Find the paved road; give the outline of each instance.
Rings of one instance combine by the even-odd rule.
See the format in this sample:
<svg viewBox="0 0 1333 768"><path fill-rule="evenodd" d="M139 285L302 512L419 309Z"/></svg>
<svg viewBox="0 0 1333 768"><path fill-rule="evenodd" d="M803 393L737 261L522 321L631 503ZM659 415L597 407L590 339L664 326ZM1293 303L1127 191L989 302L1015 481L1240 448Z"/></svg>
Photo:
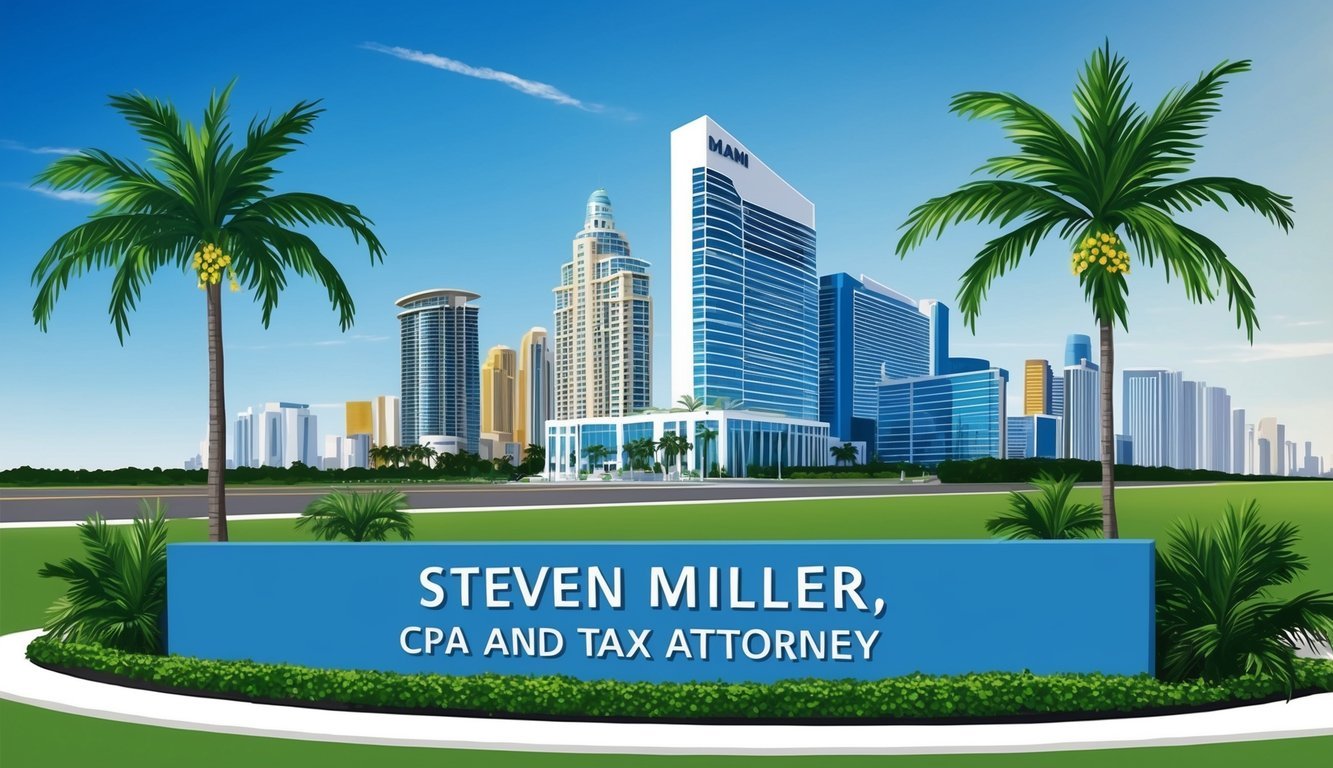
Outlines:
<svg viewBox="0 0 1333 768"><path fill-rule="evenodd" d="M596 483L475 485L403 485L413 509L459 509L541 505L614 504L669 501L707 501L764 498L797 498L843 496L878 496L902 494L995 492L1029 487L1021 484L967 484L909 483L873 481L763 481ZM161 498L168 506L169 518L201 517L206 515L205 489L201 486L160 486L128 488L48 488L26 489L0 488L0 522L44 522L81 520L96 511L108 519L127 519L135 516L142 498ZM228 517L299 512L328 489L321 486L231 486L227 494Z"/></svg>

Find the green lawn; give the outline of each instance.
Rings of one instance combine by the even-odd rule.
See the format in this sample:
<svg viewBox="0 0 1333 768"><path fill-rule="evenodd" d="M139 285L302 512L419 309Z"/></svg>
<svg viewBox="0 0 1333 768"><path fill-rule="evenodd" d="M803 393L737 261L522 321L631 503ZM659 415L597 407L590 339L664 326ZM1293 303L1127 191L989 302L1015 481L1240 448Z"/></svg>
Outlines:
<svg viewBox="0 0 1333 768"><path fill-rule="evenodd" d="M830 501L808 500L650 507L618 506L571 510L546 510L417 515L416 536L421 540L650 540L983 538L983 521L1005 504L1003 495L952 495ZM187 757L196 765L231 765L242 762L361 766L368 763L387 766L431 763L542 766L625 765L626 757L447 751L312 743L189 732L100 721L0 701L0 765L51 764L168 765ZM1301 527L1301 549L1312 565L1298 587L1333 589L1333 483L1280 482L1191 487L1121 489L1117 494L1122 536L1161 539L1176 520L1192 516L1209 523L1230 502L1257 497L1265 518L1289 520ZM0 529L0 633L40 626L44 608L59 594L60 584L35 577L40 564L80 553L75 528ZM1188 764L1251 765L1274 760L1303 760L1333 750L1333 737L1228 745L1134 750L1133 760L1140 766ZM1128 758L1120 751L1003 756L950 756L907 758L769 758L764 763L918 766L975 765L999 766L1120 765ZM255 521L235 520L230 525L235 540L298 540L308 535L296 532L290 520ZM756 761L738 758L636 758L632 764L681 766L742 765ZM174 521L170 528L173 541L204 540L204 521ZM1091 488L1077 491L1079 500L1096 501L1097 491Z"/></svg>

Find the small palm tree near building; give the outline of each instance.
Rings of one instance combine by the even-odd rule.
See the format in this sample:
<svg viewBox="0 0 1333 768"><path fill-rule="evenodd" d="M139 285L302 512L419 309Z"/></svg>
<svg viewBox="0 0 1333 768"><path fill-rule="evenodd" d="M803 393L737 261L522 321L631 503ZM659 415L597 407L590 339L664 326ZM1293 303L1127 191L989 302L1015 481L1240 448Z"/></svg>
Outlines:
<svg viewBox="0 0 1333 768"><path fill-rule="evenodd" d="M344 490L337 490L312 502L296 521L296 528L309 527L316 538L325 541L342 540L355 542L386 541L391 533L404 540L413 538L413 521L406 510L407 500L404 494L396 490L373 491L364 493Z"/></svg>
<svg viewBox="0 0 1333 768"><path fill-rule="evenodd" d="M1128 329L1128 278L1133 260L1150 267L1161 261L1166 278L1179 278L1188 299L1199 304L1224 293L1251 342L1258 324L1252 286L1219 244L1176 220L1178 215L1212 203L1227 211L1228 200L1258 213L1285 231L1293 227L1291 198L1238 178L1215 176L1185 178L1209 121L1218 112L1222 87L1231 76L1250 70L1250 61L1222 62L1193 83L1172 91L1149 113L1131 101L1125 59L1111 53L1109 43L1092 54L1081 72L1075 92L1075 134L1044 111L1009 92L965 92L955 97L950 110L965 117L999 120L1018 151L992 158L980 167L993 178L974 181L912 210L896 249L901 257L952 225L967 221L1018 226L984 244L960 279L958 301L965 323L974 330L982 303L993 281L1015 269L1050 237L1064 242L1069 268L1090 305L1100 331L1100 376L1103 532L1108 539L1119 535L1114 496L1114 434L1113 429L1114 325Z"/></svg>
<svg viewBox="0 0 1333 768"><path fill-rule="evenodd" d="M718 436L718 430L710 428L703 424L699 424L696 429L696 440L700 446L702 453L702 463L703 471L700 478L707 477L709 473L709 446L715 442Z"/></svg>
<svg viewBox="0 0 1333 768"><path fill-rule="evenodd" d="M601 444L593 444L584 448L584 454L587 459L589 472L600 471L606 459L612 454L612 450L606 446Z"/></svg>
<svg viewBox="0 0 1333 768"><path fill-rule="evenodd" d="M701 409L704 405L704 401L701 399L692 395L687 394L681 396L677 401L680 410L691 412Z"/></svg>
<svg viewBox="0 0 1333 768"><path fill-rule="evenodd" d="M208 367L209 449L207 503L209 538L216 541L227 540L224 482L226 421L222 329L222 283L226 280L232 292L251 292L261 307L261 322L266 328L291 273L323 285L344 331L353 325L355 307L348 287L312 236L314 226L346 229L368 249L372 264L381 261L385 250L371 228L373 222L352 205L307 192L274 193L268 185L278 173L273 164L295 150L323 111L316 101L303 101L275 118L252 121L241 146L234 145L228 115L231 84L211 98L198 128L184 122L173 105L137 93L111 97L111 107L123 115L149 148L146 166L94 148L56 160L35 179L53 189L97 193L100 204L87 221L56 239L37 264L31 281L39 287L32 311L35 323L45 332L57 300L71 278L106 267L114 271L109 312L121 344L129 332L129 320L144 287L161 269L177 272L180 286L202 291L205 308Z"/></svg>
<svg viewBox="0 0 1333 768"><path fill-rule="evenodd" d="M1071 475L1055 478L1044 472L1031 482L1037 492L1010 492L1008 511L986 522L985 527L991 534L1010 539L1072 539L1094 537L1102 526L1101 512L1096 504L1071 502L1069 497L1074 489L1077 478Z"/></svg>
<svg viewBox="0 0 1333 768"><path fill-rule="evenodd" d="M851 465L855 465L859 454L859 451L855 445L846 442L840 445L830 446L830 452L838 465L843 465L845 462Z"/></svg>

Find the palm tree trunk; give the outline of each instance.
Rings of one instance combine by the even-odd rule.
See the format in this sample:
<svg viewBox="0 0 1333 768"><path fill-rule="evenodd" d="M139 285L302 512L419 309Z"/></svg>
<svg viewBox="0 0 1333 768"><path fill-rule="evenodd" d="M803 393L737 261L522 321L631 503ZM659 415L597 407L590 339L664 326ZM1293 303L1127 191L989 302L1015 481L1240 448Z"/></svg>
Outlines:
<svg viewBox="0 0 1333 768"><path fill-rule="evenodd" d="M224 473L226 462L224 375L221 318L221 288L218 283L206 287L209 375L209 446L207 503L210 541L228 541L228 535L225 508L225 490Z"/></svg>
<svg viewBox="0 0 1333 768"><path fill-rule="evenodd" d="M1113 348L1112 327L1110 320L1102 320L1100 328L1101 366L1100 387L1101 409L1102 505L1103 521L1103 534L1106 539L1118 539L1118 523L1115 509L1114 486L1115 444L1113 408L1114 356Z"/></svg>

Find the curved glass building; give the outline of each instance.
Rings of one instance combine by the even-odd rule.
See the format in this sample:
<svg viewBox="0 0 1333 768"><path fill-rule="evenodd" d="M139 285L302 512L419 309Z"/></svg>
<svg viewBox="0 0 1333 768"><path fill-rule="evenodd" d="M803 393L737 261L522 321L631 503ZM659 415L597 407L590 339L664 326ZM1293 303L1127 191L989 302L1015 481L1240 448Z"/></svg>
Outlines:
<svg viewBox="0 0 1333 768"><path fill-rule="evenodd" d="M674 130L671 135L671 344L672 396L693 395L712 405L722 400L745 409L813 421L819 419L819 283L816 271L814 206L712 119L705 116Z"/></svg>
<svg viewBox="0 0 1333 768"><path fill-rule="evenodd" d="M411 294L398 300L401 341L401 424L403 445L417 445L423 435L457 437L464 451L478 453L480 430L480 404L478 326L478 308L468 303L480 297L477 293L451 289L435 289Z"/></svg>

